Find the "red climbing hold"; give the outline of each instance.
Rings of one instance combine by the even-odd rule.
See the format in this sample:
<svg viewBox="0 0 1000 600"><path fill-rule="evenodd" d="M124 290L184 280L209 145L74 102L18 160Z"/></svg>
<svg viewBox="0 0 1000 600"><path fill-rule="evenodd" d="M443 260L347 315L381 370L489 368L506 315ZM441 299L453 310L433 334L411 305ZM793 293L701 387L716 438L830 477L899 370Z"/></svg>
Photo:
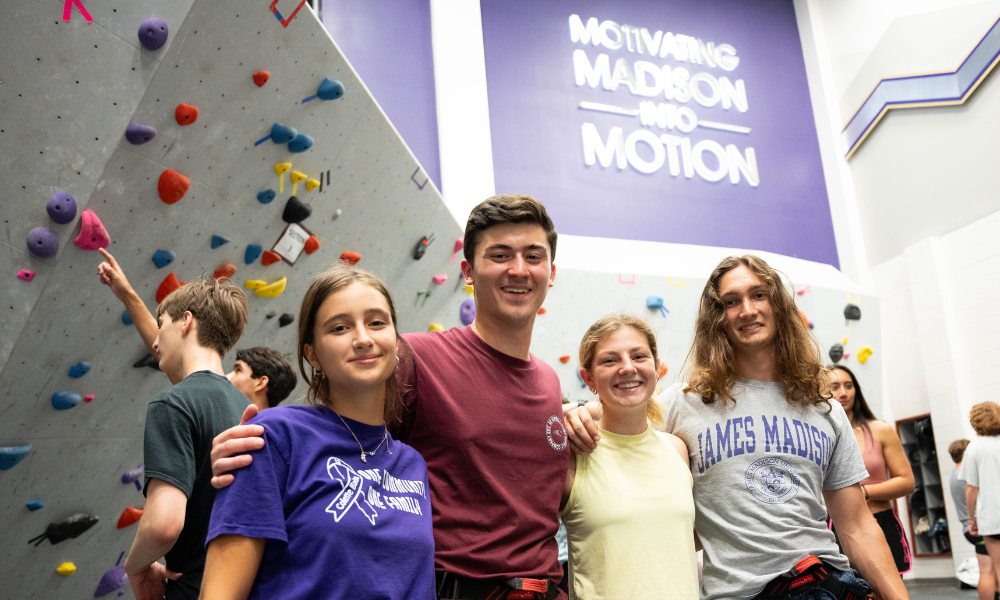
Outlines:
<svg viewBox="0 0 1000 600"><path fill-rule="evenodd" d="M668 372L668 366L665 361L661 360L657 372L657 378L663 378Z"/></svg>
<svg viewBox="0 0 1000 600"><path fill-rule="evenodd" d="M258 87L262 87L268 80L270 76L269 72L265 70L253 73L253 81Z"/></svg>
<svg viewBox="0 0 1000 600"><path fill-rule="evenodd" d="M540 307L537 312L538 315L542 315L546 313L546 309L544 307Z"/></svg>
<svg viewBox="0 0 1000 600"><path fill-rule="evenodd" d="M348 252L344 252L340 257L341 261L351 266L356 265L360 261L361 257L360 253Z"/></svg>
<svg viewBox="0 0 1000 600"><path fill-rule="evenodd" d="M268 250L263 253L261 261L264 266L269 266L276 263L281 261L282 259L281 255L277 253L270 250Z"/></svg>
<svg viewBox="0 0 1000 600"><path fill-rule="evenodd" d="M161 283L158 288L155 299L157 303L161 303L171 292L186 284L186 282L183 283L179 282L174 273L170 273Z"/></svg>
<svg viewBox="0 0 1000 600"><path fill-rule="evenodd" d="M175 203L184 197L190 186L190 180L172 169L167 169L162 172L158 182L158 190L160 198L164 203L171 204Z"/></svg>
<svg viewBox="0 0 1000 600"><path fill-rule="evenodd" d="M231 279L235 274L237 270L236 266L230 263L226 263L217 268L212 276L216 279L225 278Z"/></svg>
<svg viewBox="0 0 1000 600"><path fill-rule="evenodd" d="M318 239L315 235L311 235L306 241L304 245L304 251L308 256L315 252L320 248L320 243Z"/></svg>
<svg viewBox="0 0 1000 600"><path fill-rule="evenodd" d="M177 107L175 113L175 118L179 126L184 126L189 125L193 123L198 119L199 111L197 107L180 103Z"/></svg>
<svg viewBox="0 0 1000 600"><path fill-rule="evenodd" d="M564 364L568 363L571 359L570 355L563 355L559 357L560 362Z"/></svg>
<svg viewBox="0 0 1000 600"><path fill-rule="evenodd" d="M100 248L107 248L110 244L111 240L105 228L95 213L88 209L83 211L81 218L81 231L73 243L78 247L84 250L96 250Z"/></svg>
<svg viewBox="0 0 1000 600"><path fill-rule="evenodd" d="M16 276L20 279L27 281L31 281L35 276L36 272L28 270L20 270ZM308 241L307 244L308 247Z"/></svg>
<svg viewBox="0 0 1000 600"><path fill-rule="evenodd" d="M119 529L125 528L138 522L144 513L144 509L139 509L129 506L123 512L118 520L117 527Z"/></svg>

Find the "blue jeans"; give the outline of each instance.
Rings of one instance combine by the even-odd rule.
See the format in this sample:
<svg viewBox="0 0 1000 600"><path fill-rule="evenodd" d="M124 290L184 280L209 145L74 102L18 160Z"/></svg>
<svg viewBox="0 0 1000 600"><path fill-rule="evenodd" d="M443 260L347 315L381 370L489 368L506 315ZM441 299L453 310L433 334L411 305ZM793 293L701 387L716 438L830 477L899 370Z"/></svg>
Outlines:
<svg viewBox="0 0 1000 600"><path fill-rule="evenodd" d="M860 577L860 573L853 569L848 570L834 574L846 587L851 592L860 598L864 598L874 590L869 583ZM819 587L814 587L800 592L793 592L789 594L789 600L839 600L831 592Z"/></svg>

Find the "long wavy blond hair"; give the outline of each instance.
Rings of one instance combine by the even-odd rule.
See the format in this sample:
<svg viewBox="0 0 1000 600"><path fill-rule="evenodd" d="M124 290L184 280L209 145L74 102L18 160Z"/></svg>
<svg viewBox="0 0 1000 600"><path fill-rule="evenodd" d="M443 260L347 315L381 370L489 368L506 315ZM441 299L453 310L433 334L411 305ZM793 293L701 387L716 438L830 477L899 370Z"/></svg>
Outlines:
<svg viewBox="0 0 1000 600"><path fill-rule="evenodd" d="M656 368L660 367L659 363L655 333L649 325L641 318L626 314L613 314L601 318L592 325L583 336L580 346L579 355L581 367L587 371L591 371L598 344L609 336L625 327L629 327L635 330L645 337L649 346ZM662 426L664 421L662 407L656 399L652 397L647 401L646 418L656 426Z"/></svg>
<svg viewBox="0 0 1000 600"><path fill-rule="evenodd" d="M774 342L778 372L783 389L789 402L805 405L824 404L830 407L830 382L823 366L819 344L802 320L790 291L786 289L778 273L759 257L752 255L726 257L713 271L702 292L698 316L696 321L694 341L685 361L686 390L700 394L707 405L719 400L724 404L735 400L731 391L738 378L736 369L734 348L725 331L726 319L725 308L719 297L720 279L728 272L741 266L747 267L766 285L768 300L773 313L776 330Z"/></svg>

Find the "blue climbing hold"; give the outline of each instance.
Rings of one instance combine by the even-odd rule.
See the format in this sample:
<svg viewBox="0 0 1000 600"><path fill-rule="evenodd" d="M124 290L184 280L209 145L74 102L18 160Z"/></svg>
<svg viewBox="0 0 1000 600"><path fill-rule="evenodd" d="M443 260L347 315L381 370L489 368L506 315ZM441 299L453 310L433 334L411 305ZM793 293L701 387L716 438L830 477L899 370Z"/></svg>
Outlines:
<svg viewBox="0 0 1000 600"><path fill-rule="evenodd" d="M83 361L72 366L69 371L69 377L74 378L80 378L90 371L92 367L91 363Z"/></svg>
<svg viewBox="0 0 1000 600"><path fill-rule="evenodd" d="M124 325L132 325L133 321L127 309L123 311L121 319Z"/></svg>
<svg viewBox="0 0 1000 600"><path fill-rule="evenodd" d="M298 134L293 140L288 143L288 148L291 153L300 153L305 151L312 147L314 141L311 136L304 134Z"/></svg>
<svg viewBox="0 0 1000 600"><path fill-rule="evenodd" d="M72 408L81 402L82 399L80 395L73 392L61 391L53 394L51 401L53 408L57 410L67 410Z"/></svg>
<svg viewBox="0 0 1000 600"><path fill-rule="evenodd" d="M32 445L28 444L23 446L4 447L0 447L0 470L8 470L23 460L32 449Z"/></svg>
<svg viewBox="0 0 1000 600"><path fill-rule="evenodd" d="M211 248L215 249L231 241L230 238L214 234L213 235L211 241Z"/></svg>
<svg viewBox="0 0 1000 600"><path fill-rule="evenodd" d="M260 203L267 204L274 200L276 196L276 192L272 189L268 189L258 193L257 198Z"/></svg>
<svg viewBox="0 0 1000 600"><path fill-rule="evenodd" d="M646 304L647 308L658 308L662 307L664 303L663 298L655 295L649 295L646 300Z"/></svg>
<svg viewBox="0 0 1000 600"><path fill-rule="evenodd" d="M156 129L150 126L134 123L132 123L127 126L125 134L126 139L133 145L141 145L153 139L156 134Z"/></svg>
<svg viewBox="0 0 1000 600"><path fill-rule="evenodd" d="M252 264L261 256L263 252L263 247L259 244L248 244L245 253L245 264Z"/></svg>
<svg viewBox="0 0 1000 600"><path fill-rule="evenodd" d="M277 144L282 144L287 143L295 139L298 134L297 130L293 127L281 125L280 123L276 123L272 126L270 135L273 142Z"/></svg>
<svg viewBox="0 0 1000 600"><path fill-rule="evenodd" d="M44 502L39 500L27 502L26 506L28 510L33 512L38 510L44 507Z"/></svg>
<svg viewBox="0 0 1000 600"><path fill-rule="evenodd" d="M332 100L337 99L343 96L345 91L344 85L338 80L332 80L328 78L325 78L318 88L317 94L321 100Z"/></svg>
<svg viewBox="0 0 1000 600"><path fill-rule="evenodd" d="M579 370L577 370L576 373L577 378L580 383L582 388L586 388L587 386L585 382L580 374Z"/></svg>
<svg viewBox="0 0 1000 600"><path fill-rule="evenodd" d="M157 268L162 268L172 263L176 256L175 252L166 250L159 249L152 255L152 261Z"/></svg>

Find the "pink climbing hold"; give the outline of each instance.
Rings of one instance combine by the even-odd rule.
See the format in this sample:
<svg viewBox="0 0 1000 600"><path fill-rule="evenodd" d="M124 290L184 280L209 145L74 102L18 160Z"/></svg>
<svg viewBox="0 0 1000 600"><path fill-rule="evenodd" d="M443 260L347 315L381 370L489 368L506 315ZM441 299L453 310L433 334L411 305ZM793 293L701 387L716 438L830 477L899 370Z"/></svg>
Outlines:
<svg viewBox="0 0 1000 600"><path fill-rule="evenodd" d="M109 234L97 216L93 211L88 209L83 211L81 219L81 231L73 243L78 247L84 250L92 251L102 248L107 248L111 242Z"/></svg>
<svg viewBox="0 0 1000 600"><path fill-rule="evenodd" d="M94 394L90 394L86 396L83 399L85 403L90 403L93 399L94 401L95 396Z"/></svg>
<svg viewBox="0 0 1000 600"><path fill-rule="evenodd" d="M23 269L18 272L16 276L20 279L27 281L31 281L35 276L36 272L28 270Z"/></svg>
<svg viewBox="0 0 1000 600"><path fill-rule="evenodd" d="M439 275L434 275L432 279L433 279L434 283L440 285L446 282L448 277L447 274L437 274Z"/></svg>

